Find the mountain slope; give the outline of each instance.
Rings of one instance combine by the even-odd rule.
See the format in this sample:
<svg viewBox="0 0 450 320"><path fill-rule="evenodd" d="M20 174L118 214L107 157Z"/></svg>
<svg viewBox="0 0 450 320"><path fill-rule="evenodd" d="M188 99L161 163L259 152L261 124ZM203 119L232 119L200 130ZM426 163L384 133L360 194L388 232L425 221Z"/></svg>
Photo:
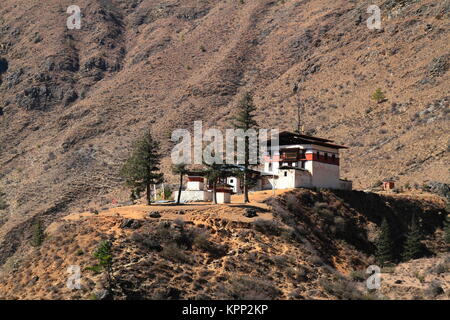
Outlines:
<svg viewBox="0 0 450 320"><path fill-rule="evenodd" d="M47 236L40 247L32 247L27 244L15 255L9 258L0 270L0 297L8 299L81 299L100 298L107 285L104 275L88 269L97 263L92 254L103 239L112 242L114 284L112 294L115 299L358 299L396 297L407 299L423 296L430 299L425 288L433 281L440 281L444 291L431 298L448 299L449 264L444 255L447 248L436 246L443 239L439 231L442 226L443 200L438 197L418 201L402 197L385 196L372 193L315 191L298 189L270 198L270 193L266 193L266 205L256 202L251 205L209 205L161 206L150 211L147 206L118 207L95 214L90 213L72 214L51 224L46 230ZM413 213L424 221L425 244L431 253L438 256L413 261L399 265L398 270L383 270L381 290L369 294L365 286L367 265L373 264L374 240L379 232L383 212L393 222L398 234L404 233ZM67 270L70 266L80 266L81 284L80 290L71 290L66 285L70 275ZM247 209L255 209L259 217L251 218L243 216ZM161 217L157 218L151 216L157 209ZM402 285L396 285L395 280L403 280ZM419 283L421 273L426 277ZM396 238L396 247L402 247Z"/></svg>
<svg viewBox="0 0 450 320"><path fill-rule="evenodd" d="M306 129L351 147L343 156L343 177L355 180L355 187L366 187L383 178L399 178L401 183L431 180L448 182L449 21L450 1L380 1L383 31L371 31L365 26L366 11L371 1L323 0L281 1L127 1L78 1L83 16L81 30L66 30L68 1L46 2L4 0L0 9L0 54L7 59L9 68L2 76L0 88L0 178L10 204L7 221L0 227L0 238L33 223L29 219L37 214L48 218L86 205L91 200L101 204L109 203L113 197L125 198L117 172L133 141L150 125L168 153L171 145L167 139L175 128L192 128L193 120L204 120L204 126L230 127L228 122L240 93L250 89L255 95L260 126L268 128L293 129L296 104L299 100L305 105L304 118ZM387 101L378 105L370 100L371 93L379 87L386 92ZM2 242L2 250L15 251L23 238L15 236L14 241ZM292 89L298 83L301 89L295 96ZM164 167L167 173L170 159L166 159Z"/></svg>

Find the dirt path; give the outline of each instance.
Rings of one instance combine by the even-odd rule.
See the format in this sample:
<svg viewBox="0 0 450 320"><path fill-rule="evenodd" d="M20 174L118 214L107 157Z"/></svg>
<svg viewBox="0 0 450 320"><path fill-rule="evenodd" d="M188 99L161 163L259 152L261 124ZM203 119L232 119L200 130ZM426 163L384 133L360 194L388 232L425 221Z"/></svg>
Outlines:
<svg viewBox="0 0 450 320"><path fill-rule="evenodd" d="M186 220L193 220L199 214L203 214L213 218L225 218L230 220L248 222L255 219L243 217L244 209L251 208L255 208L258 212L258 217L264 219L272 219L273 217L268 206L263 201L272 196L281 194L291 190L290 188L285 190L265 191L252 192L249 196L251 203L243 204L243 195L233 195L231 201L233 202L229 204L213 204L209 202L198 202L179 205L169 204L146 205L142 204L120 207L116 207L104 210L97 214L90 212L74 213L65 217L64 220L76 221L84 217L99 216L119 216L131 219L145 219L150 212L158 212L162 215L161 219L175 219L181 217ZM179 214L181 210L184 214Z"/></svg>

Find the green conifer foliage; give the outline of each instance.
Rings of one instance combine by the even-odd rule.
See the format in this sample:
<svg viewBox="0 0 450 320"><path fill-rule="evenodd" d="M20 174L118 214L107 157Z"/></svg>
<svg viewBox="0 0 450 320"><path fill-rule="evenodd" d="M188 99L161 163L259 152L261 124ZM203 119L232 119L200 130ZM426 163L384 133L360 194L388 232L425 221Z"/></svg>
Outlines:
<svg viewBox="0 0 450 320"><path fill-rule="evenodd" d="M383 265L389 262L394 262L394 243L392 239L392 235L390 226L386 218L384 218L381 225L381 232L376 242L376 258L379 264Z"/></svg>
<svg viewBox="0 0 450 320"><path fill-rule="evenodd" d="M415 217L413 216L411 224L410 229L404 244L404 249L402 255L403 261L408 261L412 259L417 259L423 256L424 252L424 247L421 242L422 236L419 225Z"/></svg>
<svg viewBox="0 0 450 320"><path fill-rule="evenodd" d="M258 124L254 118L255 116L256 108L254 104L252 95L248 92L244 94L237 107L237 113L234 119L234 125L235 129L241 129L245 131L252 129L258 129ZM244 202L249 202L248 190L254 183L251 178L249 172L250 160L250 142L247 136L245 142L245 148L244 163L241 164L244 168L242 175L244 191Z"/></svg>
<svg viewBox="0 0 450 320"><path fill-rule="evenodd" d="M151 205L151 186L163 182L163 175L160 171L161 154L159 152L159 143L155 140L153 138L150 132L147 132L144 137L135 143L133 150L130 156L124 164L120 172L121 176L125 178L127 187L130 187L135 196L139 196L142 191L146 190L146 194L147 204Z"/></svg>

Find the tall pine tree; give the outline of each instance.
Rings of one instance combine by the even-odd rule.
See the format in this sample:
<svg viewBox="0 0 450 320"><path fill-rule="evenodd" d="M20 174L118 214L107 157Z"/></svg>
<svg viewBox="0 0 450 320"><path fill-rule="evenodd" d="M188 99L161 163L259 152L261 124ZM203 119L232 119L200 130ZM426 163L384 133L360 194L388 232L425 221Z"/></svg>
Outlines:
<svg viewBox="0 0 450 320"><path fill-rule="evenodd" d="M254 104L252 95L247 92L243 96L238 105L238 111L235 117L234 122L234 127L237 129L241 129L245 131L252 129L258 129L258 125L254 117L255 117L254 112L257 110ZM244 192L244 202L248 204L249 200L248 191L252 184L250 177L249 171L250 161L250 142L248 137L246 137L244 143L245 143L244 152L245 152L244 159L244 163L241 164L244 168L242 175Z"/></svg>
<svg viewBox="0 0 450 320"><path fill-rule="evenodd" d="M386 218L384 218L381 225L381 232L375 244L376 246L376 258L378 262L382 265L388 262L393 262L395 258L394 255L394 243L392 238L392 234L390 226Z"/></svg>
<svg viewBox="0 0 450 320"><path fill-rule="evenodd" d="M159 152L159 143L155 140L153 138L149 130L143 138L137 141L130 156L124 164L121 170L121 176L125 178L127 187L129 187L139 196L142 191L146 190L146 196L147 204L151 205L151 186L161 183L163 180L163 175L160 171L161 154Z"/></svg>
<svg viewBox="0 0 450 320"><path fill-rule="evenodd" d="M422 242L421 244L422 237L419 225L417 221L415 216L413 216L409 232L407 235L404 245L402 256L404 261L408 261L413 259L417 259L423 256L424 252L424 248Z"/></svg>

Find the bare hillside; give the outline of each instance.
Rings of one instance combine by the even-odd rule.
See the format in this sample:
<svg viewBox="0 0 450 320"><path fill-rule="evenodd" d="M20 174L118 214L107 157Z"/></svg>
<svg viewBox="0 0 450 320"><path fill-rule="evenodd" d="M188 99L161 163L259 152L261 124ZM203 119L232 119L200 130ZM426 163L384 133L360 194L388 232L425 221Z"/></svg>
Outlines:
<svg viewBox="0 0 450 320"><path fill-rule="evenodd" d="M449 174L449 30L450 1L376 0L382 11L382 30L372 31L366 27L367 9L371 1L326 0L196 1L186 0L150 1L78 1L82 14L82 30L66 30L68 1L2 0L0 11L0 55L9 63L0 85L0 183L6 193L10 207L0 228L2 252L14 253L25 237L16 231L32 226L32 216L52 217L83 206L88 202L109 203L112 197L121 197L117 171L131 144L150 125L169 153L168 137L174 128L191 128L194 120L204 120L205 125L227 127L239 95L247 90L254 92L260 126L268 128L293 129L295 106L300 100L305 106L304 119L307 130L351 147L343 155L343 176L353 180L357 188L364 188L383 178L398 178L400 183L434 181L448 182ZM369 97L378 86L386 93L386 101L378 105ZM300 89L296 96L292 89L297 83Z"/></svg>
<svg viewBox="0 0 450 320"><path fill-rule="evenodd" d="M103 239L112 243L114 285L108 298L121 299L383 299L389 298L410 299L449 299L449 261L445 254L446 248L438 245L442 240L443 201L439 197L418 201L405 198L353 192L312 191L299 189L287 192L273 198L263 191L264 203L254 201L249 205L227 205L195 204L176 207L163 205L158 207L136 206L117 207L97 213L74 213L49 225L46 230L46 236L41 246L32 248L30 234L22 249L8 259L0 270L0 298L13 299L105 299L106 281L104 273L89 269L97 263L92 254ZM403 234L413 214L423 220L425 241L430 257L401 264L396 268L382 269L381 289L369 293L366 287L366 267L373 263L374 239L379 232L382 217L387 215L395 224L396 234ZM73 291L67 287L68 266L80 266L81 276L81 288ZM245 210L255 210L258 216L250 218L244 216ZM396 247L402 248L402 237L396 239Z"/></svg>

